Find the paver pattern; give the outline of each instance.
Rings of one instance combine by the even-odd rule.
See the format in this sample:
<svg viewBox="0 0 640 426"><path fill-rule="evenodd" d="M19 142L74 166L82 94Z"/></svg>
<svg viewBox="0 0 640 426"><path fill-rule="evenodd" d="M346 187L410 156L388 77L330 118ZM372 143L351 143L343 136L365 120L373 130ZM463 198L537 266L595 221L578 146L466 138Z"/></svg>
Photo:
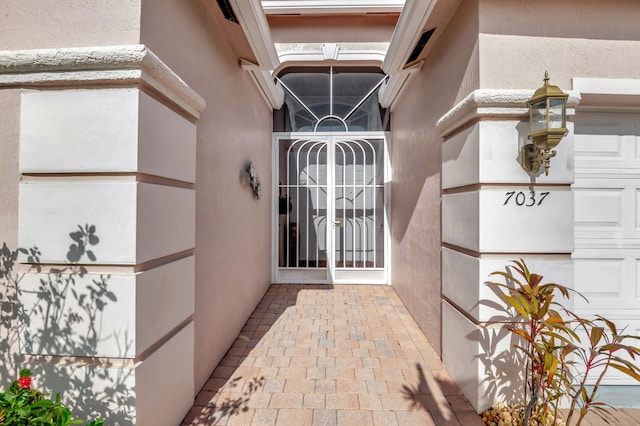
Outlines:
<svg viewBox="0 0 640 426"><path fill-rule="evenodd" d="M388 286L344 285L272 285L256 308L238 337L197 397L194 405L181 426L223 425L361 425L482 426L480 419L453 381L435 352L392 288ZM640 410L620 410L616 415L618 425L640 425ZM599 426L607 424L591 413L582 425Z"/></svg>
<svg viewBox="0 0 640 426"><path fill-rule="evenodd" d="M194 406L183 421L183 425L385 425L456 425L473 426L482 424L471 406L454 383L431 346L392 288L388 286L350 285L272 285L247 322L242 331L197 398Z"/></svg>
<svg viewBox="0 0 640 426"><path fill-rule="evenodd" d="M610 411L614 417L606 417L606 419L602 419L593 412L589 412L581 424L581 426L605 426L609 425L622 426L636 426L640 425L640 409L615 409Z"/></svg>

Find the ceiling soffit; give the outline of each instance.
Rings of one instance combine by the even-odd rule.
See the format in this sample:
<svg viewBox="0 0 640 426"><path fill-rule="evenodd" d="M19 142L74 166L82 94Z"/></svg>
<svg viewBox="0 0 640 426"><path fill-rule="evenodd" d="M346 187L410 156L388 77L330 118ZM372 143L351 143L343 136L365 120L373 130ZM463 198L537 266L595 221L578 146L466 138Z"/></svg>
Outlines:
<svg viewBox="0 0 640 426"><path fill-rule="evenodd" d="M406 0L262 0L262 5L264 10L267 15L290 14L298 15L321 14L348 14L379 13L400 13Z"/></svg>
<svg viewBox="0 0 640 426"><path fill-rule="evenodd" d="M331 43L354 42L389 42L392 36L398 20L399 13L388 14L322 15L266 15L274 42L279 43Z"/></svg>

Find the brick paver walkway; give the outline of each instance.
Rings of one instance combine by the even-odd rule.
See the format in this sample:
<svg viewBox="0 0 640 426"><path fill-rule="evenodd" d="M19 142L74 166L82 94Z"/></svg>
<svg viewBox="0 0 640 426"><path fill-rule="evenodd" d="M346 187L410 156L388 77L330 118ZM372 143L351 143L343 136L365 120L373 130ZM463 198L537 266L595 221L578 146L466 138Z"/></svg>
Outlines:
<svg viewBox="0 0 640 426"><path fill-rule="evenodd" d="M636 426L640 425L640 409L616 409L610 410L614 417L607 417L607 420L602 419L593 412L590 412L585 418L581 424L583 426L605 426L609 425L622 426Z"/></svg>
<svg viewBox="0 0 640 426"><path fill-rule="evenodd" d="M197 398L194 406L184 420L183 425L402 425L455 425L470 426L481 425L480 420L452 380L423 334L390 286L372 286L272 285L248 321L246 325Z"/></svg>

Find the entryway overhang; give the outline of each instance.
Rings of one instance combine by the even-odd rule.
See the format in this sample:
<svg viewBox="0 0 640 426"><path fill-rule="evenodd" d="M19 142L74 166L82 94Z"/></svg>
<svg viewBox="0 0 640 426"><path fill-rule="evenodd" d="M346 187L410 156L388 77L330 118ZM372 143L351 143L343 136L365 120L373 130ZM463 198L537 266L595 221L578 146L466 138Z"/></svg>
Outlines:
<svg viewBox="0 0 640 426"><path fill-rule="evenodd" d="M282 107L283 97L282 89L273 78L274 72L288 65L316 64L320 62L350 65L378 65L389 77L381 93L380 104L384 107L392 109L415 72L419 70L440 34L459 5L461 0L383 0L373 1L351 0L220 0L230 5L254 56L242 59L241 64L251 75L267 103L274 109ZM322 31L323 26L331 26L332 31Z"/></svg>

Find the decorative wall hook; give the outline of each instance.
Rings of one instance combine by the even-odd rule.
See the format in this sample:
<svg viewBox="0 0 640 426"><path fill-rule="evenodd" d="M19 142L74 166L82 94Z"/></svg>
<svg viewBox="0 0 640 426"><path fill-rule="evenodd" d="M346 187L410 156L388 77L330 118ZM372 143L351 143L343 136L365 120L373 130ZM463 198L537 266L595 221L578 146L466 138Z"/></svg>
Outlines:
<svg viewBox="0 0 640 426"><path fill-rule="evenodd" d="M246 169L246 173L249 178L249 183L253 191L254 195L256 199L260 199L261 193L261 186L258 175L255 169L254 162L250 161Z"/></svg>

